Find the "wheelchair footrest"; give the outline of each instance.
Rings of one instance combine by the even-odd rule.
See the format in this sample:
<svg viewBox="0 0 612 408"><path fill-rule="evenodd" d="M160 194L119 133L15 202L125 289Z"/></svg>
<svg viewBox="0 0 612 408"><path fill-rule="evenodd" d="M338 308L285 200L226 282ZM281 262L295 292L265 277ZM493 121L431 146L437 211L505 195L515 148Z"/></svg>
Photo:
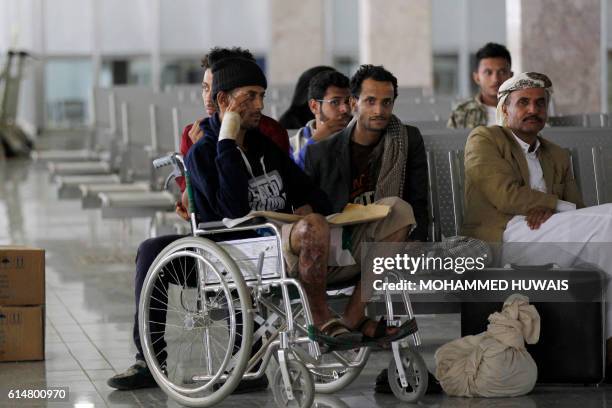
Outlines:
<svg viewBox="0 0 612 408"><path fill-rule="evenodd" d="M419 327L414 317L400 325L397 332L391 335L376 338L364 336L363 335L361 341L350 342L348 341L340 341L333 337L322 334L317 328L312 325L308 326L308 336L311 340L316 341L324 346L321 352L326 352L356 349L364 347L381 348L386 349L391 344L417 332Z"/></svg>

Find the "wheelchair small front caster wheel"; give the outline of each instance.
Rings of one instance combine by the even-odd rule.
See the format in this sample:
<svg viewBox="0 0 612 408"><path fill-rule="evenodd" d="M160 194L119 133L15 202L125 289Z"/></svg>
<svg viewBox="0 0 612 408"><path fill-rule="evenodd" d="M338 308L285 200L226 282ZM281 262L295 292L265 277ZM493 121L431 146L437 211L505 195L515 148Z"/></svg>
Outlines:
<svg viewBox="0 0 612 408"><path fill-rule="evenodd" d="M308 408L312 406L314 398L314 384L310 373L306 367L300 362L295 360L289 360L287 363L287 368L290 379L290 384L293 396L293 399L289 399L286 391L280 366L277 370L272 385L272 389L275 401L278 407L304 408Z"/></svg>
<svg viewBox="0 0 612 408"><path fill-rule="evenodd" d="M401 401L412 403L419 401L426 392L428 384L428 369L421 355L415 350L408 348L403 348L399 350L401 362L406 376L407 386L403 388L394 358L391 359L388 369L388 380L394 395Z"/></svg>

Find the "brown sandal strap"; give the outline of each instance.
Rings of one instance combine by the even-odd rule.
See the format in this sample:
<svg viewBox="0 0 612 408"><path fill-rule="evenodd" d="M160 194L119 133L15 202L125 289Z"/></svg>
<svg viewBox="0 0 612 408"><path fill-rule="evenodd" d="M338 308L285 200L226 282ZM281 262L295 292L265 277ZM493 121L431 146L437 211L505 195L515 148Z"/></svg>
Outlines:
<svg viewBox="0 0 612 408"><path fill-rule="evenodd" d="M336 337L343 334L350 333L350 331L344 324L340 319L334 318L336 319L331 319L321 326L319 330L324 335L332 337Z"/></svg>
<svg viewBox="0 0 612 408"><path fill-rule="evenodd" d="M383 316L377 321L366 316L364 316L355 329L363 333L366 324L373 321L376 325L373 338L375 339L384 337L388 334L386 334L387 325L386 320Z"/></svg>
<svg viewBox="0 0 612 408"><path fill-rule="evenodd" d="M363 316L361 320L359 321L355 327L355 330L362 332L363 330L365 325L372 319L366 316Z"/></svg>

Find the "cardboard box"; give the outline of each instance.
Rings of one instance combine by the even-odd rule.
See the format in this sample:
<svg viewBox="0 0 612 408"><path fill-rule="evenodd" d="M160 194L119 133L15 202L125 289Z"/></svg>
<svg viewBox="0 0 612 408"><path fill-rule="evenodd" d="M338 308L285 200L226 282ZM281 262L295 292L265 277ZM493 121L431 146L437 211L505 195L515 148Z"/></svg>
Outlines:
<svg viewBox="0 0 612 408"><path fill-rule="evenodd" d="M27 306L23 307L7 306L0 306L0 361L21 361L44 360L44 306Z"/></svg>
<svg viewBox="0 0 612 408"><path fill-rule="evenodd" d="M41 305L45 304L45 251L42 249L20 246L0 246L0 305Z"/></svg>

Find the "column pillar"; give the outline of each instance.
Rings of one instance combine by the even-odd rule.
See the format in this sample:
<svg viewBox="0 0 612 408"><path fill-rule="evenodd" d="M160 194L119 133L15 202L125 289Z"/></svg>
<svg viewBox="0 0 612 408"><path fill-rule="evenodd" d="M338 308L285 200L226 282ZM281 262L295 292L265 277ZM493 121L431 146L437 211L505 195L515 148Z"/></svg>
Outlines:
<svg viewBox="0 0 612 408"><path fill-rule="evenodd" d="M326 31L325 24L325 0L270 0L270 24L271 30L270 47L267 60L268 81L273 84L278 85L288 84L293 86L302 72L311 67L318 65L323 65L326 59L325 40Z"/></svg>
<svg viewBox="0 0 612 408"><path fill-rule="evenodd" d="M359 40L360 62L377 65L383 65L397 77L400 86L411 87L421 87L429 90L433 89L433 72L431 14L431 0L384 0L360 0L359 7L360 22L359 26L360 36Z"/></svg>
<svg viewBox="0 0 612 408"><path fill-rule="evenodd" d="M602 57L601 48L602 32L600 13L602 9L600 0L506 0L507 16L507 44L512 55L514 72L533 71L544 73L550 77L554 88L554 105L556 114L572 114L590 112L599 112L606 109L601 105L602 85Z"/></svg>

